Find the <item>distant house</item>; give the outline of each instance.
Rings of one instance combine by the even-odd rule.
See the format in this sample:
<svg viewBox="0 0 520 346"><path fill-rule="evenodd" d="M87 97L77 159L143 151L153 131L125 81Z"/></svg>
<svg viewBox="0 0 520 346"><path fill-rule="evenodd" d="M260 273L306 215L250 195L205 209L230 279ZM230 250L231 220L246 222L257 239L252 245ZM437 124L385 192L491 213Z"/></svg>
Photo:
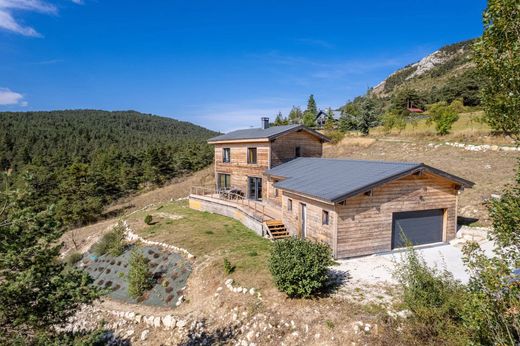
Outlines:
<svg viewBox="0 0 520 346"><path fill-rule="evenodd" d="M318 128L323 128L325 124L327 118L328 112L327 110L320 110L316 116L316 120L315 121ZM341 115L341 111L332 111L333 118L336 122L337 121L340 119Z"/></svg>
<svg viewBox="0 0 520 346"><path fill-rule="evenodd" d="M190 206L196 209L210 211L234 217L261 234L266 233L272 237L293 236L325 242L330 246L336 259L377 253L403 247L406 239L417 245L447 242L455 237L457 224L457 202L459 193L466 187L472 187L474 183L422 163L391 162L321 158L322 144L328 141L327 137L302 125L268 127L268 120L263 119L261 128L236 131L210 139L209 143L215 145L215 161L216 193L190 194ZM225 191L241 192L229 194Z"/></svg>
<svg viewBox="0 0 520 346"><path fill-rule="evenodd" d="M424 112L423 110L415 107L408 107L407 110L408 112L413 113L420 114Z"/></svg>

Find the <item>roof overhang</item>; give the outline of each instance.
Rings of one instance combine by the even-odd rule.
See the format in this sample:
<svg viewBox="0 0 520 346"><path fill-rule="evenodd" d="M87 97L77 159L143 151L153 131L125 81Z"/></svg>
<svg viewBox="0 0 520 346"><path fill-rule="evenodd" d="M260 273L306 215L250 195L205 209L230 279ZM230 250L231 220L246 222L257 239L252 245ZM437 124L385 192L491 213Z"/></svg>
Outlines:
<svg viewBox="0 0 520 346"><path fill-rule="evenodd" d="M303 125L299 125L282 132L277 133L267 137L259 138L253 138L231 139L217 140L213 141L208 139L208 144L213 144L236 143L244 143L265 142L273 141L277 138L293 132L304 131L319 138L323 142L330 142L330 138L324 135L319 132L309 128Z"/></svg>
<svg viewBox="0 0 520 346"><path fill-rule="evenodd" d="M236 143L265 143L270 142L270 139L268 138L257 138L255 139L240 139L226 140L208 141L208 144L217 144Z"/></svg>
<svg viewBox="0 0 520 346"><path fill-rule="evenodd" d="M287 191L329 204L333 204L342 202L349 198L369 191L376 187L409 175L420 172L428 172L430 173L451 181L461 187L465 187L469 188L473 187L475 183L443 171L424 164L421 164L410 169L378 181L372 184L368 184L350 192L329 200L306 194L305 193L277 186L278 182L273 185L276 188ZM274 177L276 176L263 173L269 177ZM279 178L289 178L287 177L276 177Z"/></svg>

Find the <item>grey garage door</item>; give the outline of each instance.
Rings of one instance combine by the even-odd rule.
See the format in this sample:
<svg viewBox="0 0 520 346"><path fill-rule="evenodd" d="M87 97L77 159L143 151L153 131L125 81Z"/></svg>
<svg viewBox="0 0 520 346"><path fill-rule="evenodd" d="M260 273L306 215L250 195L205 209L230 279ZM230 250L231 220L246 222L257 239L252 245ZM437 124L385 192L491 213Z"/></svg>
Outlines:
<svg viewBox="0 0 520 346"><path fill-rule="evenodd" d="M443 224L443 209L436 209L434 210L413 211L405 212L393 213L392 232L392 248L397 248L405 246L408 239L413 245L418 245L438 242L442 242Z"/></svg>

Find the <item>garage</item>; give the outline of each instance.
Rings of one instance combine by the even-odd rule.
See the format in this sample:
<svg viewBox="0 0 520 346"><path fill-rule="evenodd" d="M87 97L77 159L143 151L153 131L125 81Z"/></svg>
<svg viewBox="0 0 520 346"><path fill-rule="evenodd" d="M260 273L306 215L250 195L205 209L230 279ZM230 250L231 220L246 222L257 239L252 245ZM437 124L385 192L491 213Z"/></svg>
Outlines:
<svg viewBox="0 0 520 346"><path fill-rule="evenodd" d="M443 238L443 221L444 209L434 209L432 210L410 211L393 213L392 228L392 249L406 246L407 239L414 245L419 245L442 242Z"/></svg>

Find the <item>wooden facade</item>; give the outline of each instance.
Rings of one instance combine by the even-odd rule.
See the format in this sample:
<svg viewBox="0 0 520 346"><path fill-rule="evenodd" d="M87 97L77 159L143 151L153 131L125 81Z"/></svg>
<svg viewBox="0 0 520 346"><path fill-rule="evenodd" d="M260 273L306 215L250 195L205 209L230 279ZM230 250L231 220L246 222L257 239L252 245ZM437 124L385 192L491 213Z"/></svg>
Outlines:
<svg viewBox="0 0 520 346"><path fill-rule="evenodd" d="M426 173L419 175L409 175L382 185L373 189L370 194L360 194L347 199L340 203L328 203L300 195L294 192L282 191L282 209L283 221L290 233L303 238L301 205L306 204L306 225L305 238L325 242L331 247L336 258L352 257L390 251L391 247L393 213L397 212L440 209L444 210L443 229L443 243L454 239L456 234L458 186L445 178ZM323 224L323 211L328 212L328 224ZM291 203L293 208L288 208Z"/></svg>
<svg viewBox="0 0 520 346"><path fill-rule="evenodd" d="M214 143L215 153L215 177L217 184L217 188L223 188L223 186L219 186L219 175L227 173L230 177L230 188L237 189L243 192L246 197L251 197L249 191L249 178L260 178L262 186L262 199L274 202L278 205L281 205L281 193L277 196L274 187L264 178L264 172L268 169L289 161L297 156L308 157L321 157L322 153L322 139L304 130L290 132L271 140L251 140L231 141ZM257 156L256 163L248 163L248 148L256 148ZM229 162L224 162L224 149L229 149Z"/></svg>
<svg viewBox="0 0 520 346"><path fill-rule="evenodd" d="M362 194L348 199L343 203L336 206L336 211L338 219L337 238L337 243L335 251L337 257L348 257L364 255L387 251L391 251L392 224L392 214L397 212L440 209L444 210L443 231L442 238L444 242L454 239L456 234L457 206L458 190L454 183L444 178L425 173L421 175L411 175L392 181L373 189L371 195Z"/></svg>
<svg viewBox="0 0 520 346"><path fill-rule="evenodd" d="M299 129L273 138L234 140L214 142L215 150L215 172L217 184L222 181L229 185L216 187L241 190L247 198L255 198L251 194L251 179L260 179L262 187L261 195L257 197L281 210L282 221L288 232L292 235L327 243L331 248L335 258L352 257L390 251L393 245L394 213L427 211L434 210L438 222L437 232L420 234L434 234L440 236L442 210L442 241L447 242L455 238L457 225L457 206L458 194L462 186L472 187L472 183L433 168L410 171L408 175L398 177L374 185L370 191L364 191L338 202L326 201L299 193L277 188L273 185L284 177L266 176L265 171L300 156L305 157L321 157L323 138L318 134ZM248 150L255 148L257 162L251 163L248 159ZM417 229L422 232L424 224L421 220ZM218 179L222 175L228 175L228 180Z"/></svg>

